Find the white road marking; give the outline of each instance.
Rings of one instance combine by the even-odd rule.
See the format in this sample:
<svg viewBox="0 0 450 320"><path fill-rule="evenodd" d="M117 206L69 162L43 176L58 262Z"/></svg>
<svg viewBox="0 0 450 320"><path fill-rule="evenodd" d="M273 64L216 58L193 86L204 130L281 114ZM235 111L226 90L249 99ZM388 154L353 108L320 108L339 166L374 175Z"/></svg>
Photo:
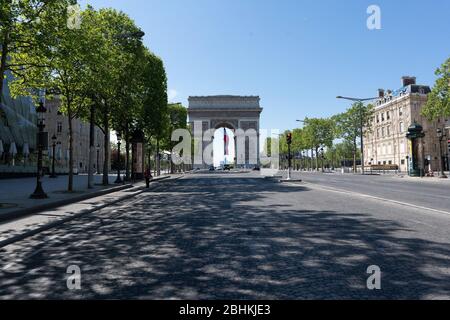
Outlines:
<svg viewBox="0 0 450 320"><path fill-rule="evenodd" d="M378 197L360 193L350 191L336 188L319 186L319 185L311 183L306 183L304 184L314 189L333 192L347 195L351 195L359 197L371 199L390 203L413 208L421 210L429 211L450 216L450 212L445 211L416 205L404 202L394 200L385 198ZM294 186L300 186L297 184L288 184Z"/></svg>

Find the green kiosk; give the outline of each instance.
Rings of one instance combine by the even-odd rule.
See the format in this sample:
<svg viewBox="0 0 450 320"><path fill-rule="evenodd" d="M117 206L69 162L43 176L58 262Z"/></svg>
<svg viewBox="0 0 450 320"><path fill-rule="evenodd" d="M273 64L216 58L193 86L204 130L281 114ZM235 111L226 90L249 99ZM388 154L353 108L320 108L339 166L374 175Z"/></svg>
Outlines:
<svg viewBox="0 0 450 320"><path fill-rule="evenodd" d="M419 165L421 164L420 157L421 151L420 153L420 148L423 147L421 139L425 137L425 135L423 131L423 127L418 123L414 122L408 129L407 137L409 140L409 167L408 172L409 176L416 177L424 177L424 169Z"/></svg>

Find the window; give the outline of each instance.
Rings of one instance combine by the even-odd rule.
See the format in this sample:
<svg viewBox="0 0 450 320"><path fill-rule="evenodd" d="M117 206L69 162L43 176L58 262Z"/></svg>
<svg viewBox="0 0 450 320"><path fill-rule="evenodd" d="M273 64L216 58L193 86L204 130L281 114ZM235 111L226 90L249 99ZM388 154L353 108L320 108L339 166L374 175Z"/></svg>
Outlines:
<svg viewBox="0 0 450 320"><path fill-rule="evenodd" d="M385 129L383 126L382 131L382 137L385 137Z"/></svg>
<svg viewBox="0 0 450 320"><path fill-rule="evenodd" d="M57 125L57 133L60 134L62 133L62 122L58 122Z"/></svg>
<svg viewBox="0 0 450 320"><path fill-rule="evenodd" d="M380 117L378 113L376 117L377 119L377 123L381 122L380 121Z"/></svg>
<svg viewBox="0 0 450 320"><path fill-rule="evenodd" d="M403 158L401 161L402 166L403 165L405 165L405 160Z"/></svg>
<svg viewBox="0 0 450 320"><path fill-rule="evenodd" d="M380 130L378 127L377 132L377 138L380 138Z"/></svg>
<svg viewBox="0 0 450 320"><path fill-rule="evenodd" d="M388 126L389 127L386 127L387 131L387 135L389 138L390 134L390 126Z"/></svg>
<svg viewBox="0 0 450 320"><path fill-rule="evenodd" d="M386 115L387 116L387 120L390 120L391 116L390 118L390 112L388 111Z"/></svg>
<svg viewBox="0 0 450 320"><path fill-rule="evenodd" d="M392 165L392 161L389 161L388 164L391 165Z"/></svg>
<svg viewBox="0 0 450 320"><path fill-rule="evenodd" d="M385 115L383 112L381 115L381 120L384 121L385 121Z"/></svg>
<svg viewBox="0 0 450 320"><path fill-rule="evenodd" d="M404 133L404 128L405 130L404 126L404 123L402 122L400 122L399 127L400 133Z"/></svg>
<svg viewBox="0 0 450 320"><path fill-rule="evenodd" d="M403 116L403 107L400 107L399 110L399 116Z"/></svg>

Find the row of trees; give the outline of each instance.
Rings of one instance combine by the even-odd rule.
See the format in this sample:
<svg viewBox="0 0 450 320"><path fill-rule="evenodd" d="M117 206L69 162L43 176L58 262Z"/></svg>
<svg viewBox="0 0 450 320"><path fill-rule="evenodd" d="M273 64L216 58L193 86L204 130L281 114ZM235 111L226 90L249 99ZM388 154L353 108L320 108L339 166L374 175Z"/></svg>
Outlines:
<svg viewBox="0 0 450 320"><path fill-rule="evenodd" d="M315 118L305 119L303 128L287 131L279 138L280 150L282 162L282 166L286 166L288 150L286 139L287 133L292 132L292 139L291 152L300 159L300 166L304 168L319 169L320 158L333 167L340 166L344 160L353 159L347 162L352 163L355 171L357 166L357 160L362 159L362 150L360 150L360 145L361 138L366 136L373 120L374 109L373 105L364 105L361 101L353 104L350 108L343 113L327 118ZM430 120L434 120L450 116L450 57L436 72L437 79L434 87L428 98L427 104L421 113ZM270 147L272 138L268 138L266 145L269 156L270 154Z"/></svg>
<svg viewBox="0 0 450 320"><path fill-rule="evenodd" d="M372 120L373 116L373 106L363 104L359 102L352 105L346 112L327 118L308 118L304 120L304 127L284 132L279 139L282 166L286 166L288 151L288 147L286 137L289 132L292 133L292 138L291 151L300 162L295 167L309 168L312 170L317 170L324 165L324 160L326 160L327 164L333 167L339 166L343 160L353 159L351 162L356 172L356 165L361 153L359 149L359 143L361 136L366 133L363 128L367 128ZM269 146L272 138L268 138L266 145ZM335 144L338 139L340 142Z"/></svg>
<svg viewBox="0 0 450 320"><path fill-rule="evenodd" d="M3 0L0 6L0 36L1 50L0 79L4 79L6 72L11 72L15 80L9 85L13 96L32 96L37 103L45 93L46 99L61 98L61 111L67 116L69 131L69 175L68 192L73 190L74 143L73 138L73 119L80 118L91 123L90 163L89 186L92 187L93 161L95 152L94 127L98 126L104 132L104 145L103 184L108 185L110 133L113 130L121 133L126 146L127 178L129 178L130 157L130 142L135 132L142 131L150 145L154 145L158 154L160 146L168 143L171 126L187 122L181 115L175 124L169 116L175 107L167 105L167 79L163 61L142 44L143 33L127 15L113 9L96 10L89 6L82 11L73 0L25 0L21 1Z"/></svg>

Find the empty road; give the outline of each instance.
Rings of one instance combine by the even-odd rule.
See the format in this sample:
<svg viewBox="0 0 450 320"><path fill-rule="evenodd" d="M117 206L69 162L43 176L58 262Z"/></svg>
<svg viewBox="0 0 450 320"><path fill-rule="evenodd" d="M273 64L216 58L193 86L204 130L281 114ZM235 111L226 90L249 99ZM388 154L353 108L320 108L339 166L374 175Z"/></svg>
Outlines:
<svg viewBox="0 0 450 320"><path fill-rule="evenodd" d="M429 198L416 192L408 196L410 186L399 182L396 187L402 190L396 198L399 203L363 196L367 193L381 197L389 196L389 180L350 176L339 181L319 175L304 176L306 184L280 184L253 174L195 174L161 185L135 198L82 217L40 234L0 249L0 299L267 299L450 299L450 216L442 212L449 208L445 193L436 193L431 203L416 199ZM373 264L382 269L381 290L367 290L367 268ZM67 288L68 266L78 266L81 271L81 290L71 290ZM401 201L411 201L419 207L403 206ZM337 187L350 190L346 192L326 189ZM424 192L436 188L425 186Z"/></svg>

